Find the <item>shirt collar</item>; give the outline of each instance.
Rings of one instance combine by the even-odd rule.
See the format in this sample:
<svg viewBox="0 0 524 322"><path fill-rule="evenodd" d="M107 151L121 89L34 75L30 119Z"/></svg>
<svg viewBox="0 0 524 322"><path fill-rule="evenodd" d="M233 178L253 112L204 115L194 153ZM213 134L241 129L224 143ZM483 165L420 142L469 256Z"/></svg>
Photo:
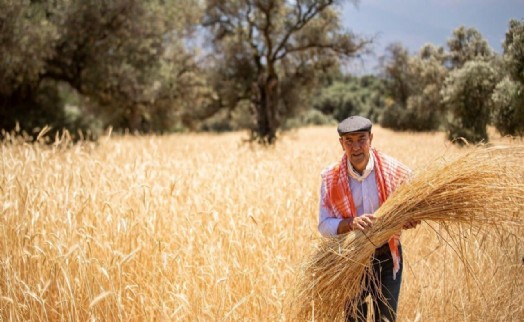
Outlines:
<svg viewBox="0 0 524 322"><path fill-rule="evenodd" d="M370 153L368 162L362 174L360 174L355 170L348 159L347 163L348 173L350 177L360 182L364 181L374 169L374 160L373 153Z"/></svg>

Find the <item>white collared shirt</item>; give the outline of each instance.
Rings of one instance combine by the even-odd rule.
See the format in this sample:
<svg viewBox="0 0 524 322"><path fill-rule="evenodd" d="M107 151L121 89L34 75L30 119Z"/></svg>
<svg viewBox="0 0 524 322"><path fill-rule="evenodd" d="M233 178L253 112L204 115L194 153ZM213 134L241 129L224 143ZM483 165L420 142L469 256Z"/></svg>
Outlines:
<svg viewBox="0 0 524 322"><path fill-rule="evenodd" d="M349 183L353 199L357 213L357 216L374 213L379 207L379 195L375 175L375 169L372 169L367 177L360 182L349 175ZM343 218L337 218L333 211L323 205L322 201L327 193L327 189L323 180L321 187L320 196L319 223L318 230L322 235L327 237L337 235L338 225Z"/></svg>

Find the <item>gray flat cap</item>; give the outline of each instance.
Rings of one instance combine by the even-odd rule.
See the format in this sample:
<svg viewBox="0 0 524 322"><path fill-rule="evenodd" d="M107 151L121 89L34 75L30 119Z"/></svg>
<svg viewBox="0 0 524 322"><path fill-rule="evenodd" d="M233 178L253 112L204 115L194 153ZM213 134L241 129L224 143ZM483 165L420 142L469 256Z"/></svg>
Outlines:
<svg viewBox="0 0 524 322"><path fill-rule="evenodd" d="M338 124L337 130L340 136L348 133L357 132L370 132L372 127L372 122L368 119L364 117L358 116L352 116L345 119Z"/></svg>

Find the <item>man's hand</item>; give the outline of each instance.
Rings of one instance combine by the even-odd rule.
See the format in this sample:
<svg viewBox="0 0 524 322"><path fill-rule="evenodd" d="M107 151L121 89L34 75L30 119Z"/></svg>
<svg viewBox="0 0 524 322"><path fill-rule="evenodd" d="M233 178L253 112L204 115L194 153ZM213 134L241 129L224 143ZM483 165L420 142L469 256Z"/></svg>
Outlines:
<svg viewBox="0 0 524 322"><path fill-rule="evenodd" d="M410 229L417 228L415 227L421 223L421 221L419 220L408 220L402 227L402 229Z"/></svg>
<svg viewBox="0 0 524 322"><path fill-rule="evenodd" d="M346 218L341 221L339 225L337 230L337 234L342 234L347 233L353 230L360 230L364 231L372 226L376 219L376 217L372 214L364 214L364 215L352 218Z"/></svg>
<svg viewBox="0 0 524 322"><path fill-rule="evenodd" d="M356 217L353 219L352 226L352 230L356 230L356 229L364 231L365 230L370 228L373 224L376 219L376 217L372 214L364 214L361 216Z"/></svg>

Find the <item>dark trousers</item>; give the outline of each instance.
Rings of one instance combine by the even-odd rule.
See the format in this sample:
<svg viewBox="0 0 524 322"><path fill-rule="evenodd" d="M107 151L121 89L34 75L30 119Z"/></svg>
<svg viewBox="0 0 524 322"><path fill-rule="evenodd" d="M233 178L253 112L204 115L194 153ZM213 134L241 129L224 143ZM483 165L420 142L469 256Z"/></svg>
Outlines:
<svg viewBox="0 0 524 322"><path fill-rule="evenodd" d="M385 245L377 249L372 260L372 273L373 277L367 278L364 282L364 288L357 299L357 312L353 312L349 306L346 312L346 321L350 322L357 321L366 321L368 310L368 304L366 301L366 296L371 295L374 313L374 321L386 321L395 322L402 277L403 264L401 259L400 267L395 280L393 280L393 263L391 254L387 243ZM402 260L402 250L399 244L399 251Z"/></svg>

